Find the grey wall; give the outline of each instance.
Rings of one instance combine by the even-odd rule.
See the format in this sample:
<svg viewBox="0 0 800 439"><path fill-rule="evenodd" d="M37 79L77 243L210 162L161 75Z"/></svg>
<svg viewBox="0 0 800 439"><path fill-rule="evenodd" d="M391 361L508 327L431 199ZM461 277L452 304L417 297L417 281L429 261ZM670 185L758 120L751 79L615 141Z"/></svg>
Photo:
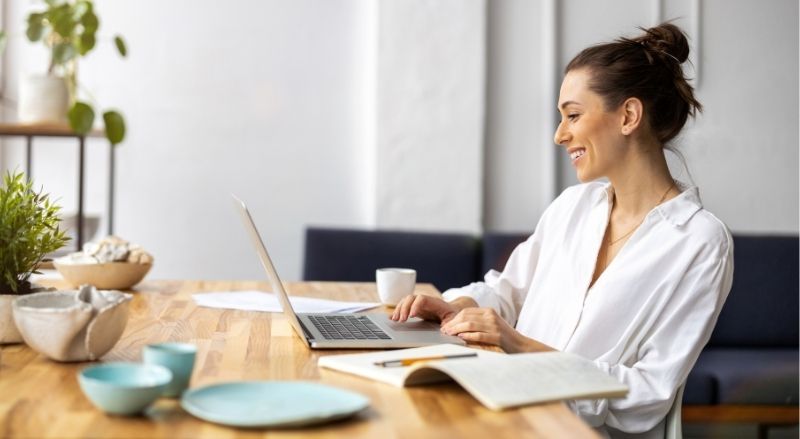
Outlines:
<svg viewBox="0 0 800 439"><path fill-rule="evenodd" d="M798 232L798 2L791 0L621 0L602 2L587 0L485 0L428 2L275 0L132 2L96 0L102 23L100 48L81 64L82 82L102 104L120 108L128 119L129 137L118 151L116 233L148 248L157 256L152 278L262 278L258 264L227 196L234 191L248 202L285 278L300 278L303 229L309 224L360 227L388 226L403 228L531 230L550 200L576 179L552 139L557 114L555 106L562 67L580 49L674 16L688 30L697 51L697 92L707 111L678 140L707 207L736 231ZM46 53L24 40L22 24L31 4L25 0L6 0L5 27L11 35L4 62L3 83L6 99L15 100L20 75L45 69ZM76 153L72 142L37 140L33 178L60 199L67 212L75 210ZM102 219L106 207L107 145L93 140L88 148L86 204L90 213ZM6 169L22 165L22 141L5 139L1 160ZM130 58L117 59L109 38L118 31L129 41Z"/></svg>

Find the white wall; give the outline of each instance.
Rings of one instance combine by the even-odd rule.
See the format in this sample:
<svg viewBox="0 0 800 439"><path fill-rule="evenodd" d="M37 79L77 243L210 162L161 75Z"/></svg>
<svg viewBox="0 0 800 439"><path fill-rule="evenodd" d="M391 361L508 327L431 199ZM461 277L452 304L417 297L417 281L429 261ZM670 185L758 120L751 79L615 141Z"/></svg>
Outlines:
<svg viewBox="0 0 800 439"><path fill-rule="evenodd" d="M121 108L127 119L129 136L119 149L117 201L115 233L143 245L156 256L152 278L263 278L256 257L229 199L231 191L247 201L280 269L288 279L299 279L302 250L302 234L306 223L361 225L366 223L363 137L364 99L357 99L363 79L369 7L359 1L179 1L150 0L125 2L102 0L96 2L105 43L81 65L81 78L101 103ZM75 210L75 157L70 144L44 141L36 149L34 179L61 198L66 210ZM9 22L13 36L9 49L9 72L42 69L41 55L24 38L20 27L30 3L25 0L10 1ZM102 214L105 208L106 144L96 141L90 150L87 209ZM124 61L115 56L109 38L114 31L123 34L129 43L130 57ZM16 77L7 78L10 97L16 97ZM18 155L6 160L12 166Z"/></svg>
<svg viewBox="0 0 800 439"><path fill-rule="evenodd" d="M584 46L636 31L637 26L676 16L700 48L698 96L707 109L679 140L707 207L737 231L798 232L798 6L795 0L667 0L661 1L521 0L410 2L341 0L131 1L96 0L102 24L100 48L81 64L81 80L103 105L121 108L128 120L129 136L118 152L116 232L149 248L157 258L152 278L261 279L260 268L227 196L232 191L247 200L285 278L300 278L303 230L307 224L406 228L531 230L552 197L576 178L552 140L559 71ZM73 142L42 139L36 142L34 177L70 211L76 210L76 154ZM6 0L6 28L12 36L5 58L5 97L16 99L20 72L44 70L47 54L24 39L22 25L30 3L25 0ZM93 140L88 147L87 209L100 217L106 209L107 144ZM20 165L22 142L5 140L2 157L5 167ZM120 61L109 41L114 31L124 34L130 46L130 58Z"/></svg>
<svg viewBox="0 0 800 439"><path fill-rule="evenodd" d="M427 0L399 1L385 0L380 2L378 29L376 139L376 225L386 228L410 228L478 233L481 227L482 197L485 43L486 4L484 0Z"/></svg>

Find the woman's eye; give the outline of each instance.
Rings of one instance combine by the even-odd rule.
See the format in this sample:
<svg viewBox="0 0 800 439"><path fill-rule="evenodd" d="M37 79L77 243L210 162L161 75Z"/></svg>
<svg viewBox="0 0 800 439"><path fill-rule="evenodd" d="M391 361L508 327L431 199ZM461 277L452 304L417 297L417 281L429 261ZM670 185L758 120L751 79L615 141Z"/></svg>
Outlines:
<svg viewBox="0 0 800 439"><path fill-rule="evenodd" d="M577 114L570 114L566 117L571 121L573 121L577 119L579 115Z"/></svg>

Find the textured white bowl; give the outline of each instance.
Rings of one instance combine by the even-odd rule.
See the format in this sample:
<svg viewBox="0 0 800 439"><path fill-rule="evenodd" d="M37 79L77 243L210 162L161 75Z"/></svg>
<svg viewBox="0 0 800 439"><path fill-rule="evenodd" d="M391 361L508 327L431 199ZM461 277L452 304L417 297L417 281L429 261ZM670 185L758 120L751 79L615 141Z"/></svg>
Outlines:
<svg viewBox="0 0 800 439"><path fill-rule="evenodd" d="M118 290L124 290L129 289L141 281L146 275L153 264L144 264L125 262L115 262L92 264L63 264L54 259L54 265L64 279L74 287L82 285L92 285L99 289Z"/></svg>
<svg viewBox="0 0 800 439"><path fill-rule="evenodd" d="M98 291L88 285L77 291L61 291L38 293L19 297L13 303L13 317L24 341L33 349L56 361L75 361L96 360L113 348L123 333L128 317L128 307L132 295L116 291Z"/></svg>

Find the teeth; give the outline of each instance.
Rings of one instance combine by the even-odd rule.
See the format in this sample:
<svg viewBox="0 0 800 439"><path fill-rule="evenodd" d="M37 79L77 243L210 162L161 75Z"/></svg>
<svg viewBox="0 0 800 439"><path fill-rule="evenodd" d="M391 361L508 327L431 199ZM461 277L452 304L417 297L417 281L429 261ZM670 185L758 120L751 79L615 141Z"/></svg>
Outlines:
<svg viewBox="0 0 800 439"><path fill-rule="evenodd" d="M571 160L575 160L577 158L581 156L585 153L585 150L584 149L580 149L571 153L570 156Z"/></svg>

